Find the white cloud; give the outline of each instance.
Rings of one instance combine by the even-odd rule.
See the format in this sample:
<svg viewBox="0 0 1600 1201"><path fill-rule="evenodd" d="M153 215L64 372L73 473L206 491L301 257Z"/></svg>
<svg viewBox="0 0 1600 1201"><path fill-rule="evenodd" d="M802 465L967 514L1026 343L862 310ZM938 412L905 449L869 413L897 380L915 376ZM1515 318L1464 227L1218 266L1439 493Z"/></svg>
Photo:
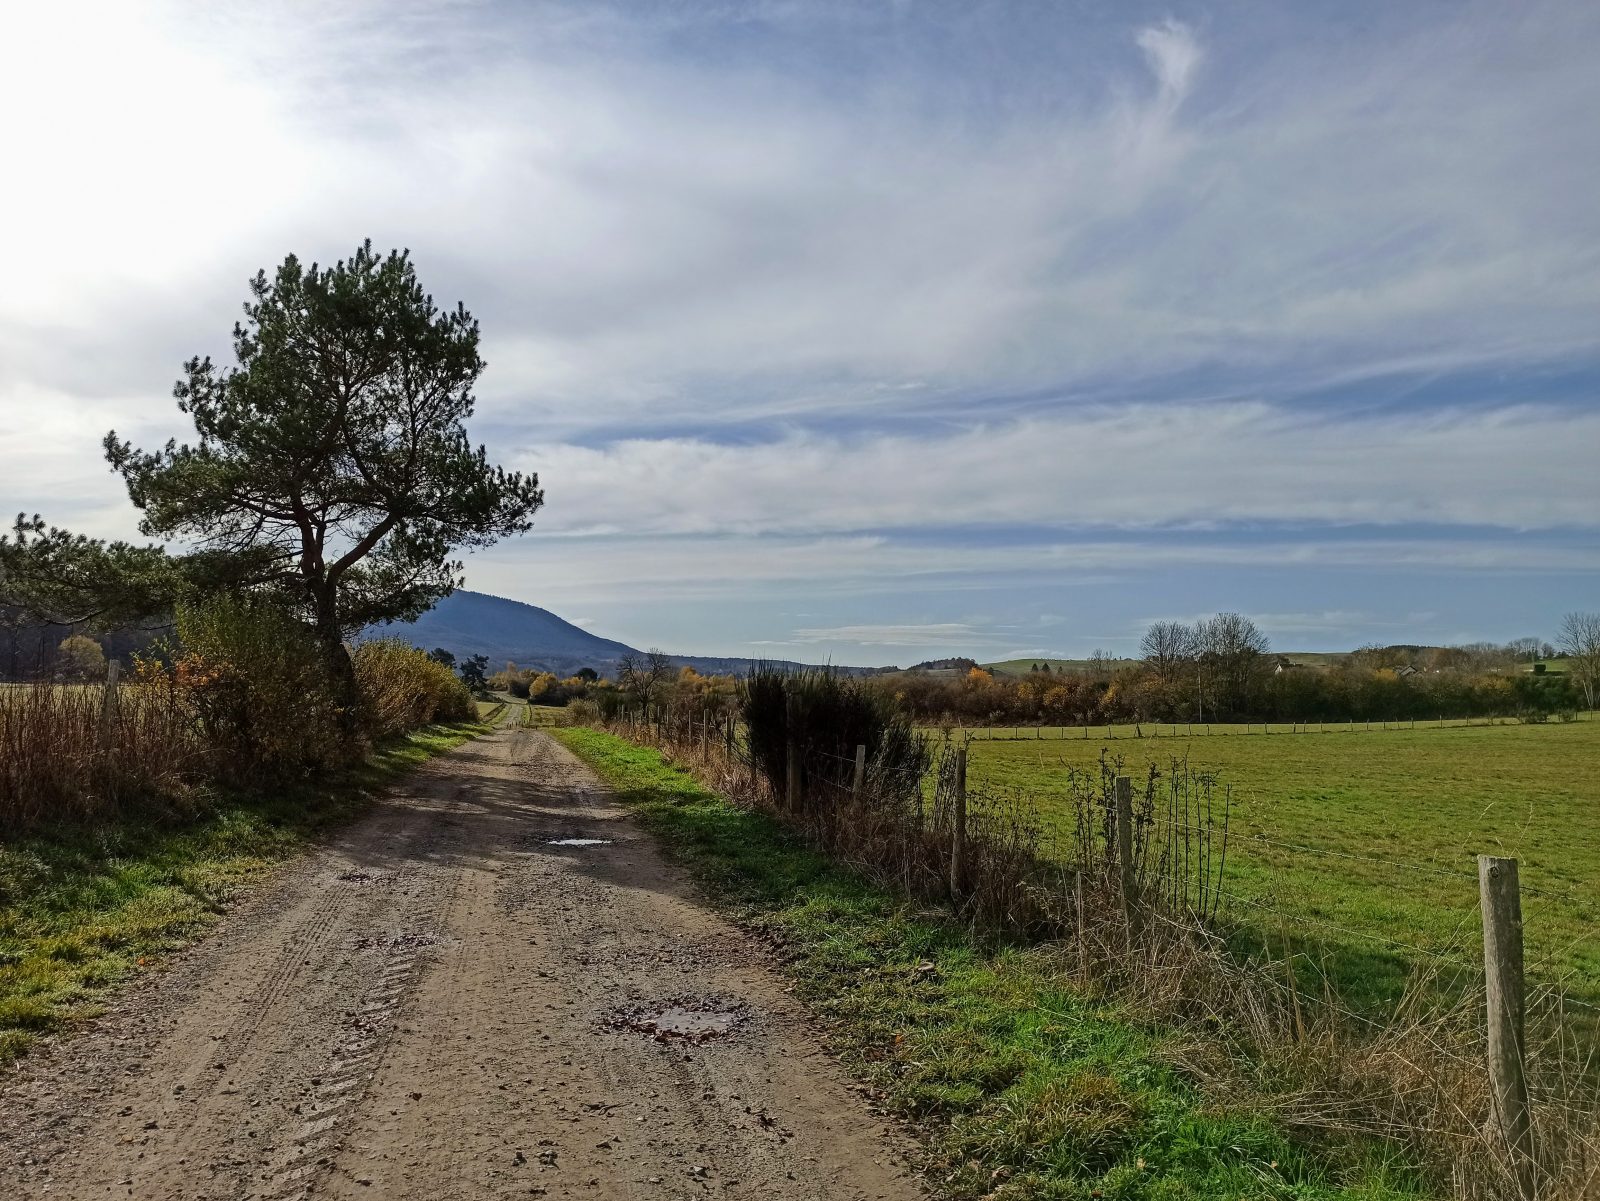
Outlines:
<svg viewBox="0 0 1600 1201"><path fill-rule="evenodd" d="M1600 445L1600 412L1530 406L1371 415L1353 421L1259 402L1124 406L916 435L854 435L848 438L796 432L770 443L724 444L689 438L626 441L603 447L558 446L519 453L516 465L538 470L550 496L542 526L557 533L802 533L1003 525L1152 527L1245 522L1594 528L1599 523L1592 448Z"/></svg>
<svg viewBox="0 0 1600 1201"><path fill-rule="evenodd" d="M894 61L880 88L846 89L816 72L666 53L662 32L712 43L731 28L721 8L662 15L548 5L512 13L462 6L356 4L308 8L109 4L19 9L0 73L7 111L33 114L0 129L0 154L29 185L0 196L0 247L7 265L0 404L12 404L6 377L127 393L131 369L160 394L183 353L221 348L245 275L289 250L329 259L366 234L415 249L427 283L443 297L464 297L486 322L486 411L509 426L566 428L951 405L971 391L1091 386L1212 364L1301 382L1428 361L1442 367L1520 361L1592 348L1600 147L1590 55L1597 30L1574 6L1471 9L1445 25L1407 27L1380 43L1283 36L1270 54L1245 58L1239 30L1166 22L1082 30L1092 52L1053 75L1003 76L1006 104L973 113L948 103L949 78ZM747 21L860 24L847 7L823 15L762 13ZM1138 47L1148 74L1131 87L1120 54Z"/></svg>
<svg viewBox="0 0 1600 1201"><path fill-rule="evenodd" d="M890 623L795 629L791 635L791 644L837 643L876 647L971 646L991 640L991 635L971 623Z"/></svg>
<svg viewBox="0 0 1600 1201"><path fill-rule="evenodd" d="M551 501L533 537L472 560L474 583L596 606L639 589L706 599L744 589L811 609L807 591L885 595L928 579L983 590L1001 573L1041 573L1063 585L1154 568L1595 573L1597 412L1586 386L1529 392L1592 361L1600 282L1599 7L1566 3L1468 4L1431 14L1391 5L1336 37L1315 13L1224 9L1148 23L1050 6L929 13L843 3L740 6L474 5L356 0L336 5L133 3L12 6L0 44L0 157L19 184L0 191L0 439L0 506L36 510L91 533L127 536L135 523L97 448L108 427L147 445L181 431L169 385L188 354L225 355L245 277L289 251L328 261L364 237L413 248L424 283L443 301L463 298L485 324L481 423L495 457L539 470ZM1496 397L1397 412L1365 408L1386 375L1435 386L1468 371L1504 380ZM1393 526L1393 536L1348 540L1325 526ZM885 604L868 626L922 609ZM1314 596L1272 601L1320 612ZM1337 387L1341 400L1294 399Z"/></svg>
<svg viewBox="0 0 1600 1201"><path fill-rule="evenodd" d="M1158 84L1161 109L1169 113L1175 111L1189 93L1194 75L1202 56L1201 48L1192 29L1180 21L1170 18L1162 22L1140 29L1134 38L1145 55Z"/></svg>
<svg viewBox="0 0 1600 1201"><path fill-rule="evenodd" d="M1295 573L1369 571L1398 577L1410 573L1473 575L1600 574L1600 547L1546 546L1509 539L1368 539L1334 542L1276 539L1245 544L1197 536L1180 544L1062 539L1028 546L919 544L879 538L663 537L602 539L540 539L537 534L470 558L466 569L469 587L505 596L537 595L539 603L561 609L606 598L688 599L721 606L752 600L774 606L798 594L839 598L913 597L924 588L1004 594L1021 584L1058 589L1108 584L1147 587L1150 577L1177 571L1252 569Z"/></svg>

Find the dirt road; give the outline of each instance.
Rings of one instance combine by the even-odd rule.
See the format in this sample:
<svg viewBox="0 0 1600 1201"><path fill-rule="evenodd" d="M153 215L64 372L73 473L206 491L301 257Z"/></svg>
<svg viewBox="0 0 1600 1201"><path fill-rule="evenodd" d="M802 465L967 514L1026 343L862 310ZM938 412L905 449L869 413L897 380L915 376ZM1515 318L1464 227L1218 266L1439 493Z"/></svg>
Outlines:
<svg viewBox="0 0 1600 1201"><path fill-rule="evenodd" d="M567 751L542 733L504 728L434 761L316 852L280 872L168 969L134 989L90 1029L30 1058L0 1088L0 1194L30 1198L570 1198L910 1198L918 1194L882 1121L867 1113L751 941L698 903L691 888Z"/></svg>

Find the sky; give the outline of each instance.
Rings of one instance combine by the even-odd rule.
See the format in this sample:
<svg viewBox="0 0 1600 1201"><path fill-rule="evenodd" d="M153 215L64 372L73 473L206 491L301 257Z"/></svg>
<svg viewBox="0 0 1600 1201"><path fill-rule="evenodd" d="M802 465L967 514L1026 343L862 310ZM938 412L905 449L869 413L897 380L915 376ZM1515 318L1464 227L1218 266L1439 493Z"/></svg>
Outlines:
<svg viewBox="0 0 1600 1201"><path fill-rule="evenodd" d="M674 651L882 665L964 653L980 659L1131 652L1150 621L1232 610L1250 615L1284 651L1553 635L1564 611L1600 609L1600 12L1590 0L1309 4L869 0L635 3L62 3L0 12L0 505L98 536L135 537L138 518L98 449L108 428L147 446L185 433L170 387L192 354L225 360L248 277L288 255L331 263L361 243L410 248L424 287L482 322L485 370L470 431L499 463L539 473L547 498L533 532L468 558L467 586L545 606L608 637Z"/></svg>

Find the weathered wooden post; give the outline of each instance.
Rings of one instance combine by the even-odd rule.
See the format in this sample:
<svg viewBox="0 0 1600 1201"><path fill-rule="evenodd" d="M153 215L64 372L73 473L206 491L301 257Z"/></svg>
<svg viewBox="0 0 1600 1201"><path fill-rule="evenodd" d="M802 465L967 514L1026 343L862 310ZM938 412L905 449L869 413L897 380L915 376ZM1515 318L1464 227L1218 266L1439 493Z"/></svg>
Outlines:
<svg viewBox="0 0 1600 1201"><path fill-rule="evenodd" d="M800 770L798 749L794 726L796 708L793 695L786 696L786 801L789 812L798 814L800 803Z"/></svg>
<svg viewBox="0 0 1600 1201"><path fill-rule="evenodd" d="M1117 865L1125 927L1131 950L1136 925L1136 884L1133 857L1133 819L1131 778L1126 776L1117 776L1114 781L1115 827L1117 846Z"/></svg>
<svg viewBox="0 0 1600 1201"><path fill-rule="evenodd" d="M852 796L859 798L864 786L867 748L865 744L858 744L856 748L852 784Z"/></svg>
<svg viewBox="0 0 1600 1201"><path fill-rule="evenodd" d="M1537 1186L1529 1096L1525 1072L1525 1007L1523 929L1517 859L1480 855L1478 861L1484 941L1488 1034L1488 1066L1496 1119L1505 1139L1518 1189L1519 1201L1534 1201Z"/></svg>
<svg viewBox="0 0 1600 1201"><path fill-rule="evenodd" d="M953 897L959 897L964 886L967 852L967 749L959 748L956 752L955 785L953 803L953 829L950 871L950 889Z"/></svg>
<svg viewBox="0 0 1600 1201"><path fill-rule="evenodd" d="M97 731L98 743L102 751L109 749L114 736L119 704L118 690L121 671L121 662L113 657L107 665L107 673Z"/></svg>

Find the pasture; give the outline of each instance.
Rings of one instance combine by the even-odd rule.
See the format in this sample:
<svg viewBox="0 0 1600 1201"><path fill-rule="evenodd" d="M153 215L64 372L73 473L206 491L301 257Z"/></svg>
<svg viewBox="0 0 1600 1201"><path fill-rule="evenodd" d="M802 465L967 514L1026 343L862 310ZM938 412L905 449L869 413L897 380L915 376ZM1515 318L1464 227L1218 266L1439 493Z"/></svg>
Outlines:
<svg viewBox="0 0 1600 1201"><path fill-rule="evenodd" d="M1176 762L1214 775L1233 792L1227 875L1230 917L1266 940L1330 954L1332 972L1354 1000L1391 996L1412 962L1475 966L1480 950L1475 856L1481 853L1515 856L1520 861L1530 977L1565 981L1579 999L1600 1000L1600 724L1589 715L1579 722L1531 725L1341 726L1290 734L1288 726L1252 727L1254 734L1183 736L1183 727L1144 728L1142 739L1130 728L1092 730L1087 737L987 741L978 729L969 749L969 778L975 790L1020 795L1051 830L1065 815L1051 803L1071 770L1096 770L1102 752L1137 779L1153 765L1167 771Z"/></svg>

